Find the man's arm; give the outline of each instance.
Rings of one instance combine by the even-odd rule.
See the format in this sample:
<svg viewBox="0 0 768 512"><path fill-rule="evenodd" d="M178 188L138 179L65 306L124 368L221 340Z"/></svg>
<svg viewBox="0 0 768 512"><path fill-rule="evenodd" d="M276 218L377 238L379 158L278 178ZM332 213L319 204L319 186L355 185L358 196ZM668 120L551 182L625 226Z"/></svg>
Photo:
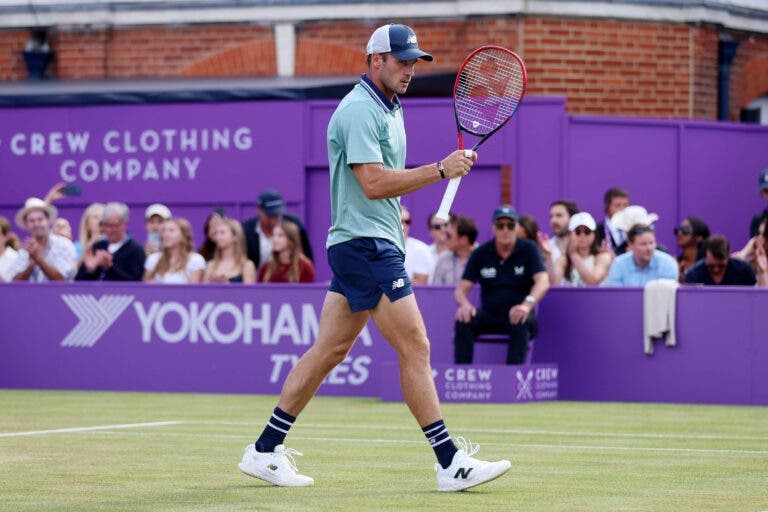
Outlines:
<svg viewBox="0 0 768 512"><path fill-rule="evenodd" d="M411 169L399 170L384 170L383 163L374 163L352 164L351 166L367 198L371 200L398 197L413 192L442 179L435 163L430 164ZM452 153L442 160L446 178L452 178L466 175L476 160L478 154L474 153L471 159L464 156L463 150L457 150Z"/></svg>
<svg viewBox="0 0 768 512"><path fill-rule="evenodd" d="M472 281L465 279L461 279L457 285L454 292L454 297L458 306L456 314L456 320L463 322L469 322L475 315L477 310L469 300L468 295L474 284Z"/></svg>
<svg viewBox="0 0 768 512"><path fill-rule="evenodd" d="M512 307L509 312L509 319L512 324L519 324L525 322L533 309L535 304L538 304L547 292L550 286L548 272L541 271L534 274L532 278L534 282L531 290L528 295L534 298L533 304L527 300Z"/></svg>

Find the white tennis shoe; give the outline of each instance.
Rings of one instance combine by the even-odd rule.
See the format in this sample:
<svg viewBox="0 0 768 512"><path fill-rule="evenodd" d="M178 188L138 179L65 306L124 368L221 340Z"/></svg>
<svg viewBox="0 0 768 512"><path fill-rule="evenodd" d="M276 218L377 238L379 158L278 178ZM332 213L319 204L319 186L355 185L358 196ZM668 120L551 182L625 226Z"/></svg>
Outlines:
<svg viewBox="0 0 768 512"><path fill-rule="evenodd" d="M461 491L493 480L507 472L511 466L511 462L507 460L502 460L494 462L489 462L476 459L471 456L479 451L479 445L474 446L462 437L456 437L456 443L459 449L453 458L451 465L444 469L438 464L434 464L437 472L437 483L438 491L443 492Z"/></svg>
<svg viewBox="0 0 768 512"><path fill-rule="evenodd" d="M245 448L242 460L238 465L239 470L248 475L260 479L278 486L295 487L311 486L315 483L313 478L299 474L293 455L301 456L301 453L293 449L287 449L282 444L275 447L274 452L263 453L256 451L255 446L251 444Z"/></svg>

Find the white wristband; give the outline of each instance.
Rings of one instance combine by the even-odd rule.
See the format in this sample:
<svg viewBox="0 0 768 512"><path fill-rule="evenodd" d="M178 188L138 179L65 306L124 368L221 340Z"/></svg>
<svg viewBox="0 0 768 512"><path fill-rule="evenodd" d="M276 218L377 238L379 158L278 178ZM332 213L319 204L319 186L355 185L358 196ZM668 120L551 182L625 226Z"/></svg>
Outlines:
<svg viewBox="0 0 768 512"><path fill-rule="evenodd" d="M535 297L531 295L529 295L525 297L524 301L534 306L536 303L537 302Z"/></svg>

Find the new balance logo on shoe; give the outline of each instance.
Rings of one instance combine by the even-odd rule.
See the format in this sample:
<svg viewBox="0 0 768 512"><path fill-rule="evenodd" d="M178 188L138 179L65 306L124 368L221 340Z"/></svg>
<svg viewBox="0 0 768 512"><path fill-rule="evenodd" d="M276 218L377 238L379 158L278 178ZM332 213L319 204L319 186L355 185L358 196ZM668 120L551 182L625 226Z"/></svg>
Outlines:
<svg viewBox="0 0 768 512"><path fill-rule="evenodd" d="M270 464L267 466L269 470L276 471L278 468L278 466L274 464Z"/></svg>
<svg viewBox="0 0 768 512"><path fill-rule="evenodd" d="M458 468L454 477L456 479L460 478L467 479L474 468L469 467L471 468Z"/></svg>

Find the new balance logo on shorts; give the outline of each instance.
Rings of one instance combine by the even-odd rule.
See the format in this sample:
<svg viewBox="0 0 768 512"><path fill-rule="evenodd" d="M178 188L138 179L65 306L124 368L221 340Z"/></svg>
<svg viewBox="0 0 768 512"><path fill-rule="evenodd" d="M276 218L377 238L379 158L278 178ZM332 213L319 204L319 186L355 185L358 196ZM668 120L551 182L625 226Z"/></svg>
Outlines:
<svg viewBox="0 0 768 512"><path fill-rule="evenodd" d="M469 467L471 468L459 468L456 472L454 476L455 480L456 479L460 478L467 479L474 468Z"/></svg>
<svg viewBox="0 0 768 512"><path fill-rule="evenodd" d="M404 279L402 278L395 280L392 284L392 288L393 290L404 287L405 285Z"/></svg>

